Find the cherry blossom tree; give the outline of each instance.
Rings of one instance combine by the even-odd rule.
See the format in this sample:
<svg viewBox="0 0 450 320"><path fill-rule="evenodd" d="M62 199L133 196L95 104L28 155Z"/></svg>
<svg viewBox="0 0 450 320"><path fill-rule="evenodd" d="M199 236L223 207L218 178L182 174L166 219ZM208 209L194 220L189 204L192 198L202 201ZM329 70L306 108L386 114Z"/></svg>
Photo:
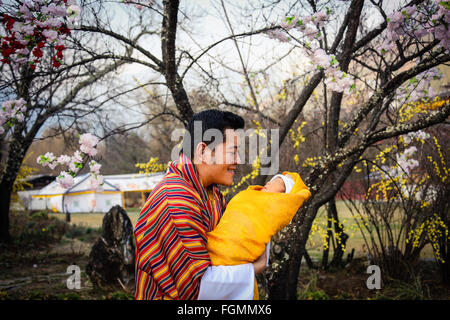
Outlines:
<svg viewBox="0 0 450 320"><path fill-rule="evenodd" d="M298 45L311 62L312 75L280 128L280 139L282 144L290 129L317 86L323 87L324 101L323 151L318 162L310 167L303 179L312 191L312 196L299 212L289 226L283 230L273 244L272 262L269 274L269 297L276 299L295 299L301 260L305 253L305 247L312 224L319 208L326 203L333 204L335 195L367 150L380 141L425 128L445 121L450 113L450 106L445 103L440 108L423 113L416 111L405 121L400 121L400 108L419 99L433 99L435 94L430 88L430 81L439 78L440 74L436 67L448 63L450 58L448 44L449 34L449 3L444 1L413 1L400 3L398 8L388 10L384 1L369 1L355 0L345 4L340 3L331 8L332 1L308 1L311 14L302 16L287 16L281 22L272 24L282 27L274 33L269 31L268 36L283 43L292 42ZM360 104L354 107L353 116L345 123L341 123L343 105L349 101L345 99L358 92L369 92ZM363 14L378 12L381 21L374 29L366 28ZM408 157L413 150L408 150L397 159L407 171L418 164ZM344 12L342 20L336 17L336 12ZM257 181L261 185L266 177L260 176Z"/></svg>
<svg viewBox="0 0 450 320"><path fill-rule="evenodd" d="M73 179L82 167L88 165L93 176L92 188L101 187L102 179L100 172L101 164L95 160L96 143L112 135L140 127L162 116L169 116L186 125L194 112L191 106L183 81L187 72L197 65L199 59L207 54L212 48L229 39L255 34L271 28L227 37L217 41L193 56L184 52L177 58L176 38L177 28L189 19L178 19L179 1L120 1L113 3L106 1L85 2L31 0L23 2L4 2L2 6L2 76L0 87L0 96L5 108L0 117L2 128L1 143L6 146L2 159L2 169L0 193L4 200L0 209L0 239L9 239L9 222L8 217L11 188L27 150L43 126L50 121L57 121L61 130L76 128L80 135L80 150L72 155L54 155L51 150L35 159L42 165L52 168L61 167L61 172L57 179L62 186L67 187L73 183ZM130 98L138 89L153 85L167 87L173 99L175 110L165 107L142 120L117 125L108 119L108 113L101 115L102 109L113 104L129 109ZM149 70L154 79L134 86L120 82L118 78L112 79L109 75L122 66L131 63L143 66ZM129 17L130 24L124 29L113 25L110 6L120 7ZM92 136L86 136L87 128L95 129L85 120L93 116L100 120L97 126L101 133L90 132ZM147 49L148 37L159 37L160 49ZM107 89L98 94L92 84L111 81L104 85ZM183 74L179 70L181 58L186 59L183 63Z"/></svg>
<svg viewBox="0 0 450 320"><path fill-rule="evenodd" d="M101 56L108 48L95 47L95 37L82 38L71 31L81 21L82 11L75 1L67 0L50 1L3 1L0 11L1 60L0 99L2 105L0 112L0 144L2 148L0 174L0 195L2 199L0 207L0 237L1 241L9 239L9 209L12 187L28 149L43 127L50 121L60 126L60 132L74 127L83 130L81 125L82 119L98 112L101 103L91 91L93 84L106 79L109 74L125 63L113 61L108 63ZM50 151L39 159L48 166L66 165L70 168L67 173L77 172L84 164L89 165L94 176L93 187L99 187L102 182L99 165L92 158L95 154L96 137L82 135L82 145L87 156L80 152L72 156L70 162L67 157L56 158ZM67 185L73 177L63 171L58 180ZM98 50L94 56L90 50Z"/></svg>

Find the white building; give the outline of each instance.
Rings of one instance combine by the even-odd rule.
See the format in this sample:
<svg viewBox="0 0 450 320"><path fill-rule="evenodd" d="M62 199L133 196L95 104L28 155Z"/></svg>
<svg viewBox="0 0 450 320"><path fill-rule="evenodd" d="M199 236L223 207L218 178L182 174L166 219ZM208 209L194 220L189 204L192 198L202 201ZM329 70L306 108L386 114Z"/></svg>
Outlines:
<svg viewBox="0 0 450 320"><path fill-rule="evenodd" d="M63 188L55 181L51 183L39 190L22 191L18 192L19 196L22 200L28 210L47 210L55 212L68 212L72 213L81 212L108 212L112 206L119 205L125 208L128 206L141 207L152 190L162 179L165 173L158 173L149 175L141 174L108 175L104 176L104 182L102 190L92 190L90 183L90 173L76 177L72 187L67 189Z"/></svg>

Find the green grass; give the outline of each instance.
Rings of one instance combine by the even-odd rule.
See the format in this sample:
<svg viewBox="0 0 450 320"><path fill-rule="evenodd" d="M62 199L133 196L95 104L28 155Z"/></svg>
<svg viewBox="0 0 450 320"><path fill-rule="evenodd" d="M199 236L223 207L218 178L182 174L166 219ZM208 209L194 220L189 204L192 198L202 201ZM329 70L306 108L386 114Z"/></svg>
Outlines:
<svg viewBox="0 0 450 320"><path fill-rule="evenodd" d="M354 247L355 250L355 256L365 256L367 253L367 249L365 249L365 243L364 238L360 231L355 219L350 211L344 201L336 201L336 205L338 213L339 221L343 224L345 232L349 235L349 239L347 241L345 259L348 252L349 254ZM317 232L310 237L307 243L307 249L310 256L315 260L321 260L323 249L323 241L321 237ZM318 211L315 222L320 225L325 229L327 225L327 215L325 206L322 206ZM431 245L427 245L421 252L421 258L433 258L434 256ZM393 230L400 230L400 224L392 224ZM330 250L329 257L332 257L333 249L330 242ZM353 210L354 215L359 213L353 209ZM368 235L366 230L366 237L369 241ZM334 231L334 226L332 226L332 227Z"/></svg>
<svg viewBox="0 0 450 320"><path fill-rule="evenodd" d="M71 224L80 226L84 227L97 228L101 228L103 219L105 213L71 213ZM133 225L134 226L138 218L140 211L140 209L135 208L131 208L126 210L129 217ZM58 219L65 220L66 216L62 213L50 213L49 216L54 216Z"/></svg>

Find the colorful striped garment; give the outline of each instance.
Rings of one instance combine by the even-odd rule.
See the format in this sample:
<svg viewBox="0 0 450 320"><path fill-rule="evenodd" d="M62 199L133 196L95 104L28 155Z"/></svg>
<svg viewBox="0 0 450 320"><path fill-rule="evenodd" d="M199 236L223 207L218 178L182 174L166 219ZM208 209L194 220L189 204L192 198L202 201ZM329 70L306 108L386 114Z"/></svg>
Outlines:
<svg viewBox="0 0 450 320"><path fill-rule="evenodd" d="M199 291L201 278L206 270L211 264L206 246L207 238L206 234L214 229L220 220L226 205L224 198L215 184L205 189L201 183L197 170L189 158L182 154L177 162L170 164L167 173L161 182L153 190L142 209L135 227L136 255L135 299L197 299Z"/></svg>

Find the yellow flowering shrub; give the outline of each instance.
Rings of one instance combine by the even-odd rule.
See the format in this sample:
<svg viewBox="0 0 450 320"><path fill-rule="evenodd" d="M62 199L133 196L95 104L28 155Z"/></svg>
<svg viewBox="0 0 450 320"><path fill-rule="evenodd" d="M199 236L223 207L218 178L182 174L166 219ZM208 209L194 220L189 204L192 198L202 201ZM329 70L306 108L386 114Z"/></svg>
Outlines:
<svg viewBox="0 0 450 320"><path fill-rule="evenodd" d="M167 164L163 164L159 163L159 158L157 157L151 157L149 161L146 163L138 163L137 162L136 167L140 169L139 174L149 174L161 172L165 171L167 168Z"/></svg>

